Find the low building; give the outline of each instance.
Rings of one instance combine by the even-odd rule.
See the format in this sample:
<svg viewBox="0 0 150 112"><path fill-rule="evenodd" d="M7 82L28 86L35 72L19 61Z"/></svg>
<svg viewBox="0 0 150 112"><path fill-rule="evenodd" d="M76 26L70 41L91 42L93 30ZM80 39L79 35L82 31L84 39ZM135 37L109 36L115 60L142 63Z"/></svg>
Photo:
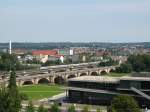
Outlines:
<svg viewBox="0 0 150 112"><path fill-rule="evenodd" d="M35 50L37 51L32 51L32 55L38 60L39 60L44 63L47 61L48 61L48 57L50 56L54 56L58 55L58 51L56 50Z"/></svg>
<svg viewBox="0 0 150 112"><path fill-rule="evenodd" d="M56 50L36 50L31 52L33 53L31 54L36 55L54 55L58 54L58 51Z"/></svg>
<svg viewBox="0 0 150 112"><path fill-rule="evenodd" d="M84 53L91 53L91 51L89 47L71 47L72 50L73 48L73 52L76 56L77 55Z"/></svg>
<svg viewBox="0 0 150 112"><path fill-rule="evenodd" d="M22 55L28 53L29 51L25 49L12 49L12 53L18 55Z"/></svg>
<svg viewBox="0 0 150 112"><path fill-rule="evenodd" d="M52 56L48 56L48 61L55 61L60 60L62 64L63 62L64 64L64 56L59 55L56 55Z"/></svg>
<svg viewBox="0 0 150 112"><path fill-rule="evenodd" d="M150 108L150 77L117 77L99 76L80 76L82 77L73 78L68 80L68 89L67 87L68 94L68 98L70 102L75 103L92 104L99 105L110 106L112 99L117 95L124 95L126 94L134 97L137 101L140 106L144 108Z"/></svg>
<svg viewBox="0 0 150 112"><path fill-rule="evenodd" d="M75 54L73 53L75 52L71 49L59 49L58 51L58 55L67 56Z"/></svg>
<svg viewBox="0 0 150 112"><path fill-rule="evenodd" d="M111 58L115 61L119 61L120 64L127 61L128 57L126 56L111 56Z"/></svg>

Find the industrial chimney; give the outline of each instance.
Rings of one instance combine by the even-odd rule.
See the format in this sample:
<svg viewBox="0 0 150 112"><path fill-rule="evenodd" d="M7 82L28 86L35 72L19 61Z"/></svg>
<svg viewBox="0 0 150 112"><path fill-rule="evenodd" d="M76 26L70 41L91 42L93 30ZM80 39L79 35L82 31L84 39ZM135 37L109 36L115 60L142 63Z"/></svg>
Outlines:
<svg viewBox="0 0 150 112"><path fill-rule="evenodd" d="M9 54L12 54L12 44L10 39L9 46Z"/></svg>

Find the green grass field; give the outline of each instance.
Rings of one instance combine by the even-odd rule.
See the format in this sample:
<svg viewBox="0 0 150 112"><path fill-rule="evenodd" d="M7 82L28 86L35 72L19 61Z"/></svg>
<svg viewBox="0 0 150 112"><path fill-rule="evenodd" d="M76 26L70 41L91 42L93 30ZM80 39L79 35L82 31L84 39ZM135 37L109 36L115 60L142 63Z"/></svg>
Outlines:
<svg viewBox="0 0 150 112"><path fill-rule="evenodd" d="M27 85L29 86L25 86L19 87L19 91L22 93L24 93L28 96L29 100L36 100L50 97L58 94L64 92L63 87L64 86L56 85Z"/></svg>
<svg viewBox="0 0 150 112"><path fill-rule="evenodd" d="M130 76L130 73L109 73L111 74L107 74L107 76L118 77L126 76Z"/></svg>

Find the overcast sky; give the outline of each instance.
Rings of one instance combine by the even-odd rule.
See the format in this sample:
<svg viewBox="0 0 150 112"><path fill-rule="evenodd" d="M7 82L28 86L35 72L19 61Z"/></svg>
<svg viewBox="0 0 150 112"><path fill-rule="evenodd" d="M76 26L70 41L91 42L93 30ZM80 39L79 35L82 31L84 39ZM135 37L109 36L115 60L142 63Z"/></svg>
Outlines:
<svg viewBox="0 0 150 112"><path fill-rule="evenodd" d="M10 40L17 42L141 42L145 41L146 42L150 41L150 0L0 0L0 42L7 42Z"/></svg>

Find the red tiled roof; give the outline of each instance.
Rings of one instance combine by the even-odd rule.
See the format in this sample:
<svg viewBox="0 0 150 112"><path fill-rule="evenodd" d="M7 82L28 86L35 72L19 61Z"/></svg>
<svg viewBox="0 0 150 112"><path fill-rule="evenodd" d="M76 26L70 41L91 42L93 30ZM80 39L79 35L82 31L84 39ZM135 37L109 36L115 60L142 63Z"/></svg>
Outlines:
<svg viewBox="0 0 150 112"><path fill-rule="evenodd" d="M57 55L58 53L58 51L56 50L35 50L37 51L32 51L32 54L35 55L41 55L39 54L46 55Z"/></svg>

